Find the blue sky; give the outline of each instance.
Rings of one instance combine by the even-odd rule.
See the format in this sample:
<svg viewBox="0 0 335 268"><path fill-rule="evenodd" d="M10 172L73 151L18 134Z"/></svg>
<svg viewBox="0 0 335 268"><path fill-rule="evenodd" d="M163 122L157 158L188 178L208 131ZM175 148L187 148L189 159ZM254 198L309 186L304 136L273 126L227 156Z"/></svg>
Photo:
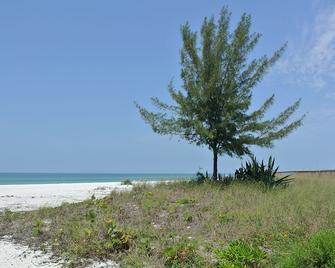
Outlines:
<svg viewBox="0 0 335 268"><path fill-rule="evenodd" d="M84 0L62 1L1 1L0 9L0 172L195 172L200 168L211 170L211 153L207 150L167 136L158 136L141 120L133 104L135 100L147 106L150 96L156 96L168 101L167 84L172 78L178 86L180 69L179 62L179 50L181 46L179 27L188 20L194 30L198 30L205 16L217 15L223 5L228 5L232 13L232 26L234 26L243 12L251 13L253 20L253 31L262 32L263 36L254 55L269 54L287 41L288 47L283 57L255 90L254 100L256 105L272 93L276 93L276 102L268 116L274 115L302 96L303 101L299 114L308 113L304 126L285 139L277 142L273 149L254 149L259 159L274 155L281 169L312 169L335 168L335 5L333 1L298 0L294 1L235 1L197 1L193 0L149 1L88 1ZM230 172L240 166L241 160L222 157L219 162L219 171Z"/></svg>

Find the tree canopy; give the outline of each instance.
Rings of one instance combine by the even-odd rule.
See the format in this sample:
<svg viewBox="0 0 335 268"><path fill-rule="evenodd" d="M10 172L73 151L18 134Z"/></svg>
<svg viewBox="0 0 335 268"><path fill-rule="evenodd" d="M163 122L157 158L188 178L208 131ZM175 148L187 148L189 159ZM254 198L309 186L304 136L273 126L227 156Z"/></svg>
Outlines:
<svg viewBox="0 0 335 268"><path fill-rule="evenodd" d="M257 110L250 111L253 90L259 83L267 72L284 52L286 45L282 46L269 57L265 55L259 58L249 59L251 53L261 38L261 33L251 33L251 16L243 13L234 31L230 31L230 20L231 14L227 7L223 7L217 22L213 17L204 19L199 35L191 29L188 23L181 27L181 32L183 44L180 54L182 89L177 90L171 81L168 86L168 90L173 103L169 104L161 101L157 98L150 98L157 111L150 111L136 103L136 105L142 117L152 128L155 133L166 135L177 135L186 140L197 145L206 145L213 153L213 178L217 179L217 155L242 156L251 153L251 146L272 147L274 141L285 137L295 129L302 125L303 116L296 120L288 122L300 105L300 99L287 108L274 118L265 118L266 113L274 102L274 95L269 96Z"/></svg>

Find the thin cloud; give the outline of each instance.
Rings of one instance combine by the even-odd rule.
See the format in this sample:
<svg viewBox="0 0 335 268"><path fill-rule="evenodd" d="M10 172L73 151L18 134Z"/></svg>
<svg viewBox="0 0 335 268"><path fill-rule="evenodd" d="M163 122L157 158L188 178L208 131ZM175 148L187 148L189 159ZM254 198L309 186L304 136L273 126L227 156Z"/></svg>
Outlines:
<svg viewBox="0 0 335 268"><path fill-rule="evenodd" d="M307 85L317 90L324 90L327 96L335 96L335 6L320 9L314 19L310 23L306 23L301 35L293 44L289 44L290 48L285 58L278 63L278 68L280 72L289 76L289 82L302 85ZM331 85L332 89L328 89Z"/></svg>

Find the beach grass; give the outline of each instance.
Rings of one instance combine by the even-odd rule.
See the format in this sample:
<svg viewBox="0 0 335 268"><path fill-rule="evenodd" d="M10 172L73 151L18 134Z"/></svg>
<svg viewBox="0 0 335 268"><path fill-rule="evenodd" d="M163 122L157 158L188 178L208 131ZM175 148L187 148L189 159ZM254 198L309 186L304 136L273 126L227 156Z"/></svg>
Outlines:
<svg viewBox="0 0 335 268"><path fill-rule="evenodd" d="M226 186L213 183L176 182L134 185L131 192L114 192L102 199L93 198L79 203L67 203L55 208L44 208L28 212L13 212L7 209L0 218L0 236L9 235L17 241L42 250L51 250L55 257L65 260L64 267L85 267L88 261L112 259L124 267L281 267L282 260L290 256L292 249L319 231L335 229L335 176L331 174L312 176L297 174L293 183L288 188L266 191L257 185L236 183ZM228 266L236 254L235 247L243 253L248 252L250 260L244 260L245 266ZM230 251L235 252L232 258Z"/></svg>

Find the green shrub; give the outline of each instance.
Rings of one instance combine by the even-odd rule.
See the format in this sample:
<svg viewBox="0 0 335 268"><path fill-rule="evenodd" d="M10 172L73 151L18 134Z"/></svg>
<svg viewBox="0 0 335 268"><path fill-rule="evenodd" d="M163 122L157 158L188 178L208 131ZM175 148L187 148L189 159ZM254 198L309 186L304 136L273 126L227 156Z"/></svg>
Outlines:
<svg viewBox="0 0 335 268"><path fill-rule="evenodd" d="M235 171L235 179L239 181L244 181L261 183L268 189L272 189L278 187L287 187L292 180L289 178L290 174L281 178L277 178L277 172L280 166L274 167L275 159L270 156L268 160L268 164L266 166L263 161L261 162L257 161L256 157L251 157L251 161L247 161L245 165Z"/></svg>
<svg viewBox="0 0 335 268"><path fill-rule="evenodd" d="M191 213L189 211L185 211L183 214L183 219L185 222L189 222L189 223L193 221L193 217Z"/></svg>
<svg viewBox="0 0 335 268"><path fill-rule="evenodd" d="M335 268L335 230L324 230L311 236L308 240L295 245L290 254L280 260L281 265L280 267L286 268L293 267L316 268Z"/></svg>
<svg viewBox="0 0 335 268"><path fill-rule="evenodd" d="M104 247L107 251L119 251L128 250L130 247L134 239L134 235L129 232L126 231L119 228L117 228L117 226L114 220L108 220L105 227L106 233L106 237L107 241L105 242Z"/></svg>
<svg viewBox="0 0 335 268"><path fill-rule="evenodd" d="M96 218L96 214L93 210L89 210L86 214L86 219L89 221L93 223L94 222Z"/></svg>
<svg viewBox="0 0 335 268"><path fill-rule="evenodd" d="M43 221L38 220L38 222L37 220L33 228L32 229L32 234L34 237L38 237L39 236L43 233L42 229L44 225Z"/></svg>
<svg viewBox="0 0 335 268"><path fill-rule="evenodd" d="M244 242L240 240L235 240L230 243L227 248L223 249L216 249L214 252L217 257L218 261L217 262L216 267L221 268L253 268L260 267L263 261L267 256L265 252L256 247L249 245Z"/></svg>
<svg viewBox="0 0 335 268"><path fill-rule="evenodd" d="M108 207L107 201L106 203L107 198L102 198L104 199L96 199L95 201L95 205L101 209L107 209Z"/></svg>
<svg viewBox="0 0 335 268"><path fill-rule="evenodd" d="M182 241L175 245L170 247L168 247L164 250L165 262L165 267L173 268L177 268L181 267L185 268L192 267L192 268L197 267L205 267L203 257L198 254L197 253L197 246L195 242L191 241Z"/></svg>
<svg viewBox="0 0 335 268"><path fill-rule="evenodd" d="M211 178L208 173L207 171L204 173L199 170L196 174L195 180L200 183L211 180Z"/></svg>
<svg viewBox="0 0 335 268"><path fill-rule="evenodd" d="M126 179L122 181L121 184L122 185L132 185L132 181L130 179Z"/></svg>

